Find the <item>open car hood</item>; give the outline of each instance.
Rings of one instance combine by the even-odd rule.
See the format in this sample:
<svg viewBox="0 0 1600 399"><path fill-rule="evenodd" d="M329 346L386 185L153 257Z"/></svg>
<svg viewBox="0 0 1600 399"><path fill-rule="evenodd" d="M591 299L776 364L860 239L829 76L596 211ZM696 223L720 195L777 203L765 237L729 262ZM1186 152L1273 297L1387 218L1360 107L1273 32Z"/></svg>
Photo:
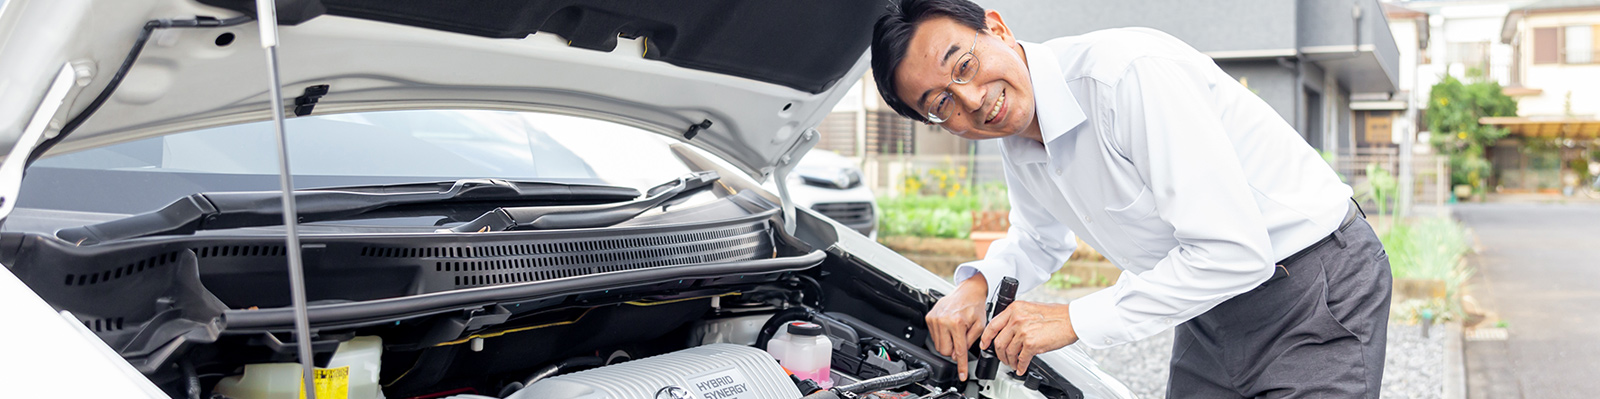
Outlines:
<svg viewBox="0 0 1600 399"><path fill-rule="evenodd" d="M865 70L871 25L884 10L880 2L841 0L794 2L723 0L638 1L630 0L277 0L280 28L279 64L288 115L427 108L476 108L567 113L624 123L681 139L720 156L759 180L815 144L814 128ZM29 149L54 136L104 90L149 20L254 17L254 0L10 0L0 4L0 146ZM48 152L61 153L201 128L270 119L266 64L254 20L232 26L155 30L125 78L101 108ZM37 140L21 139L30 123L41 130ZM326 85L326 95L299 97ZM62 95L49 96L53 83Z"/></svg>

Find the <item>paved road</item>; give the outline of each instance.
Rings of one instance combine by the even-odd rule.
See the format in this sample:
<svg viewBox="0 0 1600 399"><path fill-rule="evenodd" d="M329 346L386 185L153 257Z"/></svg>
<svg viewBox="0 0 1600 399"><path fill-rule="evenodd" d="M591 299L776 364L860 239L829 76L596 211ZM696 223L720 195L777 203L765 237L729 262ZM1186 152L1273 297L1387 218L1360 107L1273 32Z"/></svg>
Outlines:
<svg viewBox="0 0 1600 399"><path fill-rule="evenodd" d="M1467 341L1466 358L1470 398L1591 398L1600 396L1600 318L1600 205L1522 204L1494 204L1464 204L1456 207L1455 215L1475 233L1481 252L1469 260L1477 270L1470 293L1486 308L1495 312L1509 324L1509 338L1504 341Z"/></svg>

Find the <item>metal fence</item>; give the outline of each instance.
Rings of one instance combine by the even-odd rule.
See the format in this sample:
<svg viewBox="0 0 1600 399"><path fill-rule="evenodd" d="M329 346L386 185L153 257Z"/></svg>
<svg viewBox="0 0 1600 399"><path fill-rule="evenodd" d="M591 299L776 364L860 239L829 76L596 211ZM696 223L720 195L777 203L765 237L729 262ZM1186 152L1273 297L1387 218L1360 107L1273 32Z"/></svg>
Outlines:
<svg viewBox="0 0 1600 399"><path fill-rule="evenodd" d="M955 188L957 182L962 187L972 188L992 184L1004 184L1001 156L941 155L912 155L878 154L870 156L861 163L865 183L881 196L897 196L907 194L907 180L917 178L922 186L921 193L930 194L938 192L941 175L946 190Z"/></svg>
<svg viewBox="0 0 1600 399"><path fill-rule="evenodd" d="M881 196L897 196L906 194L908 178L915 176L924 185L920 191L925 194L938 192L938 176L944 176L945 189L951 189L955 183L974 188L992 184L1004 184L1001 156L995 155L920 155L870 154L861 164L865 177L865 183ZM1448 166L1444 157L1429 153L1413 154L1411 170L1413 174L1412 204L1443 205L1448 201L1450 195ZM1367 181L1367 165L1374 164L1398 178L1400 172L1398 150L1391 148L1365 148L1343 152L1335 157L1334 167L1344 181L1360 191Z"/></svg>
<svg viewBox="0 0 1600 399"><path fill-rule="evenodd" d="M1443 206L1450 196L1449 185L1449 172L1445 157L1430 153L1412 154L1411 160L1412 164L1411 170L1413 174L1412 203ZM1400 157L1396 148L1358 148L1354 150L1341 151L1335 158L1335 169L1345 181L1357 190L1357 196L1361 195L1362 188L1368 181L1367 166L1375 164L1398 179L1400 172Z"/></svg>

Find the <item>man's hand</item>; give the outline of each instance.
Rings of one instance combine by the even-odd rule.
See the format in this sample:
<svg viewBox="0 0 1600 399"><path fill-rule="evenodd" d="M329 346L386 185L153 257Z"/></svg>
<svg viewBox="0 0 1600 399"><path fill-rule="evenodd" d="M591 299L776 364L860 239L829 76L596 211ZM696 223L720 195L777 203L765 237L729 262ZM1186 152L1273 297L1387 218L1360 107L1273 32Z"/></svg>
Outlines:
<svg viewBox="0 0 1600 399"><path fill-rule="evenodd" d="M1017 371L1018 375L1025 375L1029 363L1034 356L1070 345L1078 340L1070 320L1068 309L1069 305L1045 304L1032 302L1016 301L1003 312L994 318L982 332L981 341L982 348L986 349L993 345L996 357Z"/></svg>
<svg viewBox="0 0 1600 399"><path fill-rule="evenodd" d="M984 324L988 284L982 273L974 275L961 283L953 293L940 299L924 318L930 332L930 337L939 353L952 358L957 363L959 378L966 381L968 369L967 363L968 349L981 334Z"/></svg>

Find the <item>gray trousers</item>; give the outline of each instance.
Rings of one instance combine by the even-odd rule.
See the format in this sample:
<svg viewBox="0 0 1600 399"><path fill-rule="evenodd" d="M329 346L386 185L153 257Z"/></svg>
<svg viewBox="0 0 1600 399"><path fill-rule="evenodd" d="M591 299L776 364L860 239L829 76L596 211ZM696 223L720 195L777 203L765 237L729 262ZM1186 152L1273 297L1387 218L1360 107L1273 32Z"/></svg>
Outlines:
<svg viewBox="0 0 1600 399"><path fill-rule="evenodd" d="M1285 265L1288 274L1222 303L1202 315L1176 327L1167 397L1174 398L1378 398L1381 385L1392 283L1388 256L1368 223L1358 218L1334 233L1332 239L1310 247L1303 256Z"/></svg>

